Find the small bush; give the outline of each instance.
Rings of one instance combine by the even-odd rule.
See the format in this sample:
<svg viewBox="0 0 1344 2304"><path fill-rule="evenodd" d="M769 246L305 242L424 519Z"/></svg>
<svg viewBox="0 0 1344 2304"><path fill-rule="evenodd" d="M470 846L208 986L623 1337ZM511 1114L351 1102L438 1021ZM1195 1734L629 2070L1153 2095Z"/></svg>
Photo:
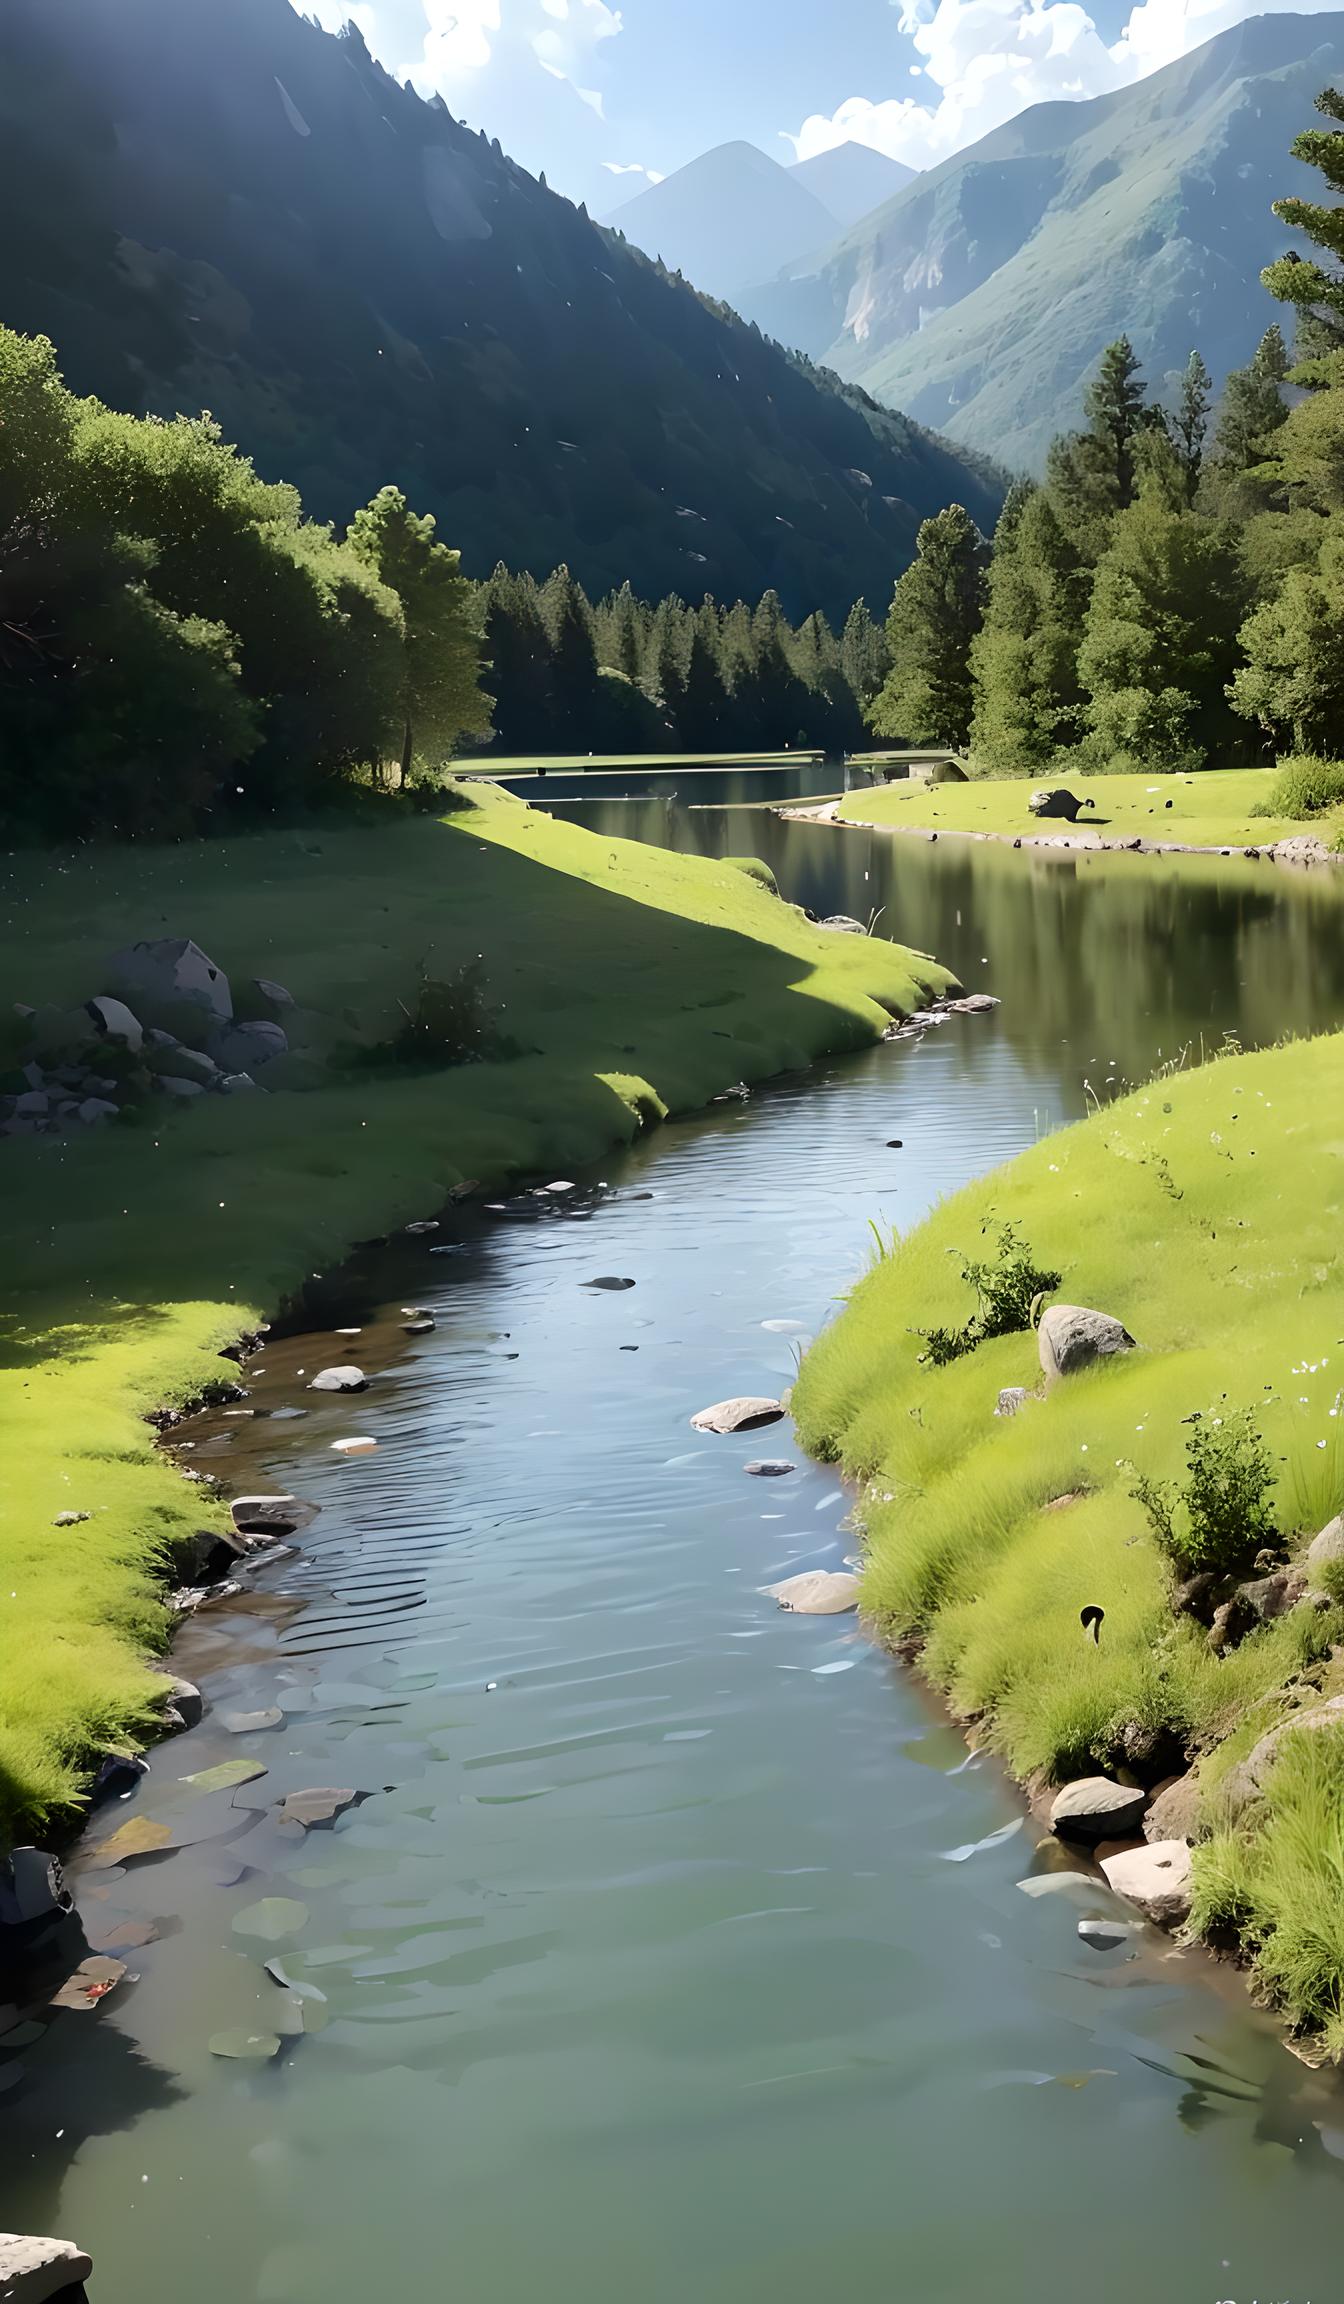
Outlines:
<svg viewBox="0 0 1344 2304"><path fill-rule="evenodd" d="M724 857L724 862L754 880L773 895L778 896L779 890L775 874L770 866L762 860L754 857L732 857Z"/></svg>
<svg viewBox="0 0 1344 2304"><path fill-rule="evenodd" d="M398 1001L404 1022L389 1039L353 1052L346 1049L338 1060L364 1068L387 1067L437 1069L517 1055L517 1044L500 1035L487 1001L483 965L479 959L463 965L450 979L435 979L422 967L413 1005Z"/></svg>
<svg viewBox="0 0 1344 2304"><path fill-rule="evenodd" d="M974 1314L960 1329L935 1328L915 1331L926 1342L922 1361L935 1367L947 1365L989 1340L1030 1329L1035 1299L1059 1287L1061 1274L1038 1267L1028 1246L1020 1240L1012 1224L1003 1224L993 1260L980 1262L963 1259L962 1279L975 1292L977 1302Z"/></svg>
<svg viewBox="0 0 1344 2304"><path fill-rule="evenodd" d="M1138 1474L1131 1491L1146 1513L1155 1540L1184 1573L1208 1570L1231 1575L1249 1565L1261 1547L1278 1541L1269 1498L1274 1484L1274 1465L1249 1409L1226 1415L1196 1416L1187 1443L1187 1471L1183 1484L1160 1483Z"/></svg>
<svg viewBox="0 0 1344 2304"><path fill-rule="evenodd" d="M1256 815L1298 819L1322 814L1344 803L1344 762L1328 760L1316 755L1298 754L1284 761L1266 799L1256 811Z"/></svg>

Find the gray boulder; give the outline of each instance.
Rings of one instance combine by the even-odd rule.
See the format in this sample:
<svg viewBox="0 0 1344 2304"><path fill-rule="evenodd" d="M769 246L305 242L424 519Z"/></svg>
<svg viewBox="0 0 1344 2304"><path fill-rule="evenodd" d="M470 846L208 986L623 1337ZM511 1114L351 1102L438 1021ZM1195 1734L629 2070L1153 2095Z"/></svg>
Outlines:
<svg viewBox="0 0 1344 2304"><path fill-rule="evenodd" d="M1014 1386L1001 1388L998 1398L998 1403L994 1412L997 1418L1010 1418L1019 1414L1026 1405L1030 1395L1025 1387Z"/></svg>
<svg viewBox="0 0 1344 2304"><path fill-rule="evenodd" d="M330 1823L356 1802L359 1796L355 1788L331 1788L323 1787L300 1790L288 1794L279 1805L278 1813L282 1820L299 1823L305 1830Z"/></svg>
<svg viewBox="0 0 1344 2304"><path fill-rule="evenodd" d="M83 2284L92 2276L93 2258L70 2241L54 2238L0 2233L0 2296L6 2304L48 2304L56 2298L64 2304L83 2295Z"/></svg>
<svg viewBox="0 0 1344 2304"><path fill-rule="evenodd" d="M143 1045L144 1034L138 1019L123 1002L108 995L98 995L85 1004L95 1030L101 1038L120 1044L133 1053L139 1053Z"/></svg>
<svg viewBox="0 0 1344 2304"><path fill-rule="evenodd" d="M1308 1549L1303 1564L1309 1588L1315 1591L1324 1590L1328 1583L1344 1577L1344 1512L1331 1520L1317 1535Z"/></svg>
<svg viewBox="0 0 1344 2304"><path fill-rule="evenodd" d="M1196 1771L1192 1771L1170 1783L1154 1797L1144 1820L1144 1835L1151 1843L1174 1839L1192 1841L1200 1836L1202 1799Z"/></svg>
<svg viewBox="0 0 1344 2304"><path fill-rule="evenodd" d="M294 1534L307 1527L318 1515L320 1506L287 1493L249 1495L235 1498L229 1506L235 1528L240 1534L278 1538Z"/></svg>
<svg viewBox="0 0 1344 2304"><path fill-rule="evenodd" d="M810 1615L832 1615L851 1612L858 1606L859 1580L853 1573L812 1570L800 1574L766 1589L783 1610Z"/></svg>
<svg viewBox="0 0 1344 2304"><path fill-rule="evenodd" d="M264 1093L250 1074L245 1071L238 1071L223 1074L219 1077L218 1084L219 1092L228 1095L255 1093Z"/></svg>
<svg viewBox="0 0 1344 2304"><path fill-rule="evenodd" d="M138 1006L173 1007L186 1003L223 1022L232 1017L233 1007L228 978L190 938L143 941L116 952L108 963L107 974L120 990L145 996Z"/></svg>
<svg viewBox="0 0 1344 2304"><path fill-rule="evenodd" d="M368 1388L368 1379L358 1367L346 1365L322 1370L310 1383L309 1388L325 1392L342 1393L356 1393Z"/></svg>
<svg viewBox="0 0 1344 2304"><path fill-rule="evenodd" d="M1102 1860L1101 1870L1114 1891L1132 1903L1154 1924L1168 1927L1180 1925L1189 1915L1192 1890L1192 1867L1190 1847L1184 1840L1175 1839L1125 1851Z"/></svg>
<svg viewBox="0 0 1344 2304"><path fill-rule="evenodd" d="M1289 1715L1261 1737L1247 1757L1232 1769L1220 1789L1221 1804L1235 1816L1263 1794L1267 1780L1289 1736L1298 1733L1317 1733L1344 1730L1344 1694Z"/></svg>
<svg viewBox="0 0 1344 2304"><path fill-rule="evenodd" d="M863 924L850 916L835 915L823 919L815 924L820 928L830 932L862 935L866 935L867 931Z"/></svg>
<svg viewBox="0 0 1344 2304"><path fill-rule="evenodd" d="M173 1075L167 1075L157 1078L157 1086L160 1092L180 1101L188 1101L205 1093L205 1085L201 1080Z"/></svg>
<svg viewBox="0 0 1344 2304"><path fill-rule="evenodd" d="M36 1119L44 1118L48 1115L51 1105L51 1098L44 1089L29 1089L16 1096L13 1101L14 1116Z"/></svg>
<svg viewBox="0 0 1344 2304"><path fill-rule="evenodd" d="M1042 1313L1038 1330L1038 1348L1041 1367L1048 1381L1079 1372L1109 1358L1136 1348L1136 1341L1114 1317L1089 1308L1065 1304L1053 1304Z"/></svg>
<svg viewBox="0 0 1344 2304"><path fill-rule="evenodd" d="M690 1421L694 1429L721 1434L727 1434L760 1428L781 1420L785 1411L777 1399L754 1396L741 1396L717 1403L697 1413Z"/></svg>
<svg viewBox="0 0 1344 2304"><path fill-rule="evenodd" d="M119 1108L117 1104L106 1099L97 1097L87 1097L77 1107L79 1120L86 1125L95 1125L118 1116Z"/></svg>
<svg viewBox="0 0 1344 2304"><path fill-rule="evenodd" d="M1060 1837L1092 1843L1124 1837L1140 1829L1147 1804L1147 1794L1141 1789L1121 1786L1106 1778L1099 1776L1079 1780L1062 1788L1051 1806L1050 1825Z"/></svg>
<svg viewBox="0 0 1344 2304"><path fill-rule="evenodd" d="M246 1073L288 1052L288 1037L279 1023L260 1021L232 1025L211 1035L210 1053L226 1073Z"/></svg>
<svg viewBox="0 0 1344 2304"><path fill-rule="evenodd" d="M55 1918L70 1912L74 1904L58 1859L46 1851L30 1846L14 1847L8 1858L0 1857L0 1930Z"/></svg>
<svg viewBox="0 0 1344 2304"><path fill-rule="evenodd" d="M205 1052L186 1045L169 1033L157 1031L147 1037L150 1043L146 1051L147 1064L151 1074L160 1079L177 1078L196 1082L203 1087L214 1085L219 1076L219 1069L213 1058Z"/></svg>

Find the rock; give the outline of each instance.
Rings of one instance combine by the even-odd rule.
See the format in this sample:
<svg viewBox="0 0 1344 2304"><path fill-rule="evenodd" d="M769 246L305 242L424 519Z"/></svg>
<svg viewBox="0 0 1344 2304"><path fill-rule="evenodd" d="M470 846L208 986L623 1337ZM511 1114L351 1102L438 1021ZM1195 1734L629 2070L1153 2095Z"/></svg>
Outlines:
<svg viewBox="0 0 1344 2304"><path fill-rule="evenodd" d="M99 1037L118 1043L133 1053L139 1053L143 1047L144 1033L139 1020L125 1003L108 995L98 995L86 1003L86 1010Z"/></svg>
<svg viewBox="0 0 1344 2304"><path fill-rule="evenodd" d="M868 931L860 921L849 916L835 915L822 919L816 923L819 928L830 932L861 935L866 935Z"/></svg>
<svg viewBox="0 0 1344 2304"><path fill-rule="evenodd" d="M1174 1615L1189 1614L1206 1626L1211 1625L1222 1587L1220 1578L1212 1571L1202 1569L1176 1585L1171 1596L1171 1608Z"/></svg>
<svg viewBox="0 0 1344 2304"><path fill-rule="evenodd" d="M272 1706L257 1711L226 1714L222 1717L222 1725L228 1733L236 1735L268 1731L283 1725L284 1713L279 1707Z"/></svg>
<svg viewBox="0 0 1344 2304"><path fill-rule="evenodd" d="M1232 1769L1220 1788L1221 1802L1235 1815L1263 1793L1266 1781L1279 1757L1285 1739L1292 1734L1344 1730L1344 1694L1317 1705L1309 1705L1286 1717L1260 1739L1246 1758Z"/></svg>
<svg viewBox="0 0 1344 2304"><path fill-rule="evenodd" d="M1136 1349L1135 1340L1118 1320L1104 1313L1075 1305L1055 1304L1043 1310L1038 1329L1038 1347L1040 1363L1047 1380L1074 1374L1114 1355Z"/></svg>
<svg viewBox="0 0 1344 2304"><path fill-rule="evenodd" d="M282 1800L277 1812L281 1820L300 1823L305 1830L332 1822L339 1815L357 1802L358 1794L354 1788L310 1788L291 1793Z"/></svg>
<svg viewBox="0 0 1344 2304"><path fill-rule="evenodd" d="M102 1869L121 1865L147 1855L155 1854L174 1845L174 1834L169 1826L147 1815L135 1815L83 1857L86 1869Z"/></svg>
<svg viewBox="0 0 1344 2304"><path fill-rule="evenodd" d="M155 1081L159 1091L181 1101L190 1100L205 1093L205 1084L198 1079L174 1075L170 1076L159 1075Z"/></svg>
<svg viewBox="0 0 1344 2304"><path fill-rule="evenodd" d="M89 1097L80 1102L77 1109L80 1122L85 1125L96 1125L118 1116L119 1108L117 1104L103 1098Z"/></svg>
<svg viewBox="0 0 1344 2304"><path fill-rule="evenodd" d="M49 1095L44 1089L31 1089L18 1094L13 1100L13 1109L15 1117L45 1118L50 1110L51 1100Z"/></svg>
<svg viewBox="0 0 1344 2304"><path fill-rule="evenodd" d="M799 1574L767 1589L782 1609L803 1614L823 1616L850 1612L858 1606L859 1578L852 1573L813 1570Z"/></svg>
<svg viewBox="0 0 1344 2304"><path fill-rule="evenodd" d="M173 1706L176 1710L184 1727L191 1728L199 1724L204 1714L204 1701L197 1686L187 1679L171 1674L167 1679Z"/></svg>
<svg viewBox="0 0 1344 2304"><path fill-rule="evenodd" d="M1010 1418L1016 1416L1025 1406L1030 1396L1027 1388L1019 1386L1005 1387L1000 1390L995 1416L1001 1418Z"/></svg>
<svg viewBox="0 0 1344 2304"><path fill-rule="evenodd" d="M378 1446L377 1439L365 1436L359 1436L339 1440L331 1444L333 1451L349 1456L358 1455L373 1452Z"/></svg>
<svg viewBox="0 0 1344 2304"><path fill-rule="evenodd" d="M232 1025L211 1035L210 1053L226 1073L247 1073L287 1052L289 1043L284 1029L275 1022L259 1021Z"/></svg>
<svg viewBox="0 0 1344 2304"><path fill-rule="evenodd" d="M745 1465L744 1470L748 1475L769 1478L786 1476L792 1473L797 1467L791 1462L783 1460L754 1460Z"/></svg>
<svg viewBox="0 0 1344 2304"><path fill-rule="evenodd" d="M1196 1771L1192 1771L1166 1785L1153 1799L1144 1820L1144 1836L1151 1842L1170 1840L1192 1841L1200 1835L1201 1795Z"/></svg>
<svg viewBox="0 0 1344 2304"><path fill-rule="evenodd" d="M1061 1837L1092 1843L1124 1837L1140 1828L1148 1798L1142 1789L1121 1786L1099 1775L1065 1785L1053 1801L1050 1814L1051 1828Z"/></svg>
<svg viewBox="0 0 1344 2304"><path fill-rule="evenodd" d="M1028 805L1030 811L1036 818L1059 818L1075 823L1083 803L1065 787L1035 789L1029 796Z"/></svg>
<svg viewBox="0 0 1344 2304"><path fill-rule="evenodd" d="M73 1899L65 1884L61 1864L51 1853L28 1845L14 1848L7 1859L0 1856L0 1931L68 1914L73 1907Z"/></svg>
<svg viewBox="0 0 1344 2304"><path fill-rule="evenodd" d="M1146 1918L1161 1926L1179 1925L1188 1916L1191 1900L1192 1865L1189 1845L1182 1839L1173 1839L1117 1854L1102 1860L1101 1870L1115 1892L1136 1905Z"/></svg>
<svg viewBox="0 0 1344 2304"><path fill-rule="evenodd" d="M782 1419L785 1412L779 1400L755 1396L739 1396L715 1404L697 1413L690 1420L694 1429L720 1434L727 1434L764 1427Z"/></svg>
<svg viewBox="0 0 1344 2304"><path fill-rule="evenodd" d="M1331 1520L1312 1541L1303 1563L1308 1587L1314 1591L1325 1589L1339 1579L1344 1579L1344 1512Z"/></svg>
<svg viewBox="0 0 1344 2304"><path fill-rule="evenodd" d="M0 2296L6 2304L49 2304L49 2300L71 2298L93 2274L93 2259L74 2243L63 2239L0 2233Z"/></svg>
<svg viewBox="0 0 1344 2304"><path fill-rule="evenodd" d="M53 1518L52 1527L63 1528L86 1522L92 1517L88 1511L78 1510L69 1510L60 1513Z"/></svg>
<svg viewBox="0 0 1344 2304"><path fill-rule="evenodd" d="M156 1035L147 1055L148 1068L153 1076L161 1080L174 1078L198 1082L202 1087L214 1085L219 1076L219 1068L211 1056L174 1039L170 1034Z"/></svg>
<svg viewBox="0 0 1344 2304"><path fill-rule="evenodd" d="M233 1006L228 979L191 938L145 941L123 949L112 956L107 969L108 977L124 991L142 991L154 1005L176 1005L185 1002L224 1022L232 1018Z"/></svg>
<svg viewBox="0 0 1344 2304"><path fill-rule="evenodd" d="M235 1498L230 1506L234 1527L241 1534L279 1538L294 1534L309 1526L318 1515L320 1506L286 1493L265 1495L251 1495Z"/></svg>
<svg viewBox="0 0 1344 2304"><path fill-rule="evenodd" d="M989 1012L1001 1004L999 998L985 993L976 993L951 999L948 1003L949 1012L957 1014L977 1014Z"/></svg>
<svg viewBox="0 0 1344 2304"><path fill-rule="evenodd" d="M284 986L274 980L264 979L253 979L250 987L251 995L271 1009L278 1011L294 1008L296 1004L292 995Z"/></svg>
<svg viewBox="0 0 1344 2304"><path fill-rule="evenodd" d="M1267 1576L1240 1584L1234 1597L1237 1604L1257 1624L1269 1623L1289 1612L1306 1595L1307 1577L1299 1568L1282 1568Z"/></svg>
<svg viewBox="0 0 1344 2304"><path fill-rule="evenodd" d="M126 1964L115 1958L103 1955L94 1955L85 1959L52 1997L49 2007L85 2011L97 2007L127 1975Z"/></svg>
<svg viewBox="0 0 1344 2304"><path fill-rule="evenodd" d="M246 1071L221 1074L218 1083L219 1092L228 1095L242 1094L259 1091L257 1081Z"/></svg>
<svg viewBox="0 0 1344 2304"><path fill-rule="evenodd" d="M361 1370L353 1366L338 1366L322 1370L310 1383L309 1388L331 1393L356 1393L368 1388L368 1379Z"/></svg>
<svg viewBox="0 0 1344 2304"><path fill-rule="evenodd" d="M423 1317L403 1323L403 1333L413 1336L431 1332L436 1328L436 1321L431 1317Z"/></svg>
<svg viewBox="0 0 1344 2304"><path fill-rule="evenodd" d="M596 1278L585 1284L588 1288L610 1292L624 1292L636 1286L634 1278L605 1275Z"/></svg>
<svg viewBox="0 0 1344 2304"><path fill-rule="evenodd" d="M1077 1924L1077 1933L1080 1939L1094 1949L1105 1950L1119 1948L1130 1940L1131 1929L1129 1924L1118 1920L1083 1918Z"/></svg>

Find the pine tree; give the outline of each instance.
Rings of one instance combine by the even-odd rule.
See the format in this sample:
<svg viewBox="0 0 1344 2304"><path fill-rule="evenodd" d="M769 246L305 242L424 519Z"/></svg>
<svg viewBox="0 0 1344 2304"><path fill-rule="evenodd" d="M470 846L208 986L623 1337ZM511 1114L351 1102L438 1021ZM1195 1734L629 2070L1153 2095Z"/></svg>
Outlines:
<svg viewBox="0 0 1344 2304"><path fill-rule="evenodd" d="M654 612L644 656L642 682L646 692L654 702L660 704L673 732L679 731L686 686L688 646L683 633L688 614L682 601L669 595Z"/></svg>
<svg viewBox="0 0 1344 2304"><path fill-rule="evenodd" d="M973 705L969 650L982 620L985 553L982 539L964 508L955 504L920 526L916 559L896 583L887 629L892 667L872 709L872 725L879 736L896 742L941 744L961 750L969 739Z"/></svg>
<svg viewBox="0 0 1344 2304"><path fill-rule="evenodd" d="M1083 732L1083 699L1077 672L1077 655L1090 587L1090 574L1060 520L1049 491L1028 486L1011 490L994 535L984 624L970 651L975 693L973 749L995 775L1033 775L1047 767L1057 752L1076 743Z"/></svg>
<svg viewBox="0 0 1344 2304"><path fill-rule="evenodd" d="M1085 428L1056 441L1050 451L1046 473L1060 511L1084 553L1095 560L1105 547L1111 521L1134 500L1138 481L1138 442L1153 419L1145 401L1140 365L1127 338L1120 338L1104 350L1097 376L1084 393Z"/></svg>
<svg viewBox="0 0 1344 2304"><path fill-rule="evenodd" d="M1295 308L1295 350L1300 362L1310 362L1344 349L1344 203L1311 202L1294 197L1273 202L1274 213L1291 228L1304 234L1321 249L1328 261L1306 260L1293 250L1263 271L1262 282L1272 295ZM1290 147L1293 157L1317 168L1331 191L1344 194L1344 132L1337 128L1303 131ZM1328 119L1344 123L1344 95L1329 87L1316 98L1317 107Z"/></svg>
<svg viewBox="0 0 1344 2304"><path fill-rule="evenodd" d="M640 604L627 580L612 597L609 622L610 654L603 659L632 683L639 680L643 638L643 620Z"/></svg>
<svg viewBox="0 0 1344 2304"><path fill-rule="evenodd" d="M1253 612L1239 636L1246 662L1234 675L1232 686L1233 709L1258 725L1271 743L1336 758L1344 754L1344 537L1332 533L1324 544L1317 567L1290 570L1278 594Z"/></svg>
<svg viewBox="0 0 1344 2304"><path fill-rule="evenodd" d="M716 656L704 628L703 613L694 619L678 717L682 742L691 752L707 752L724 747L730 738L729 719L729 700Z"/></svg>
<svg viewBox="0 0 1344 2304"><path fill-rule="evenodd" d="M555 710L552 645L541 614L537 588L530 576L515 577L501 562L485 587L485 676L487 688L495 700L494 722L497 746L503 754L527 756L553 747L555 740Z"/></svg>
<svg viewBox="0 0 1344 2304"><path fill-rule="evenodd" d="M889 669L889 657L884 629L873 620L865 599L855 601L848 615L840 644L841 664L844 677L861 710L865 711L882 686Z"/></svg>
<svg viewBox="0 0 1344 2304"><path fill-rule="evenodd" d="M1093 751L1099 765L1151 772L1198 768L1235 747L1237 729L1226 697L1237 659L1237 633L1246 608L1245 581L1231 528L1187 511L1173 510L1157 488L1146 488L1115 523L1112 540L1097 569L1077 669L1088 699Z"/></svg>
<svg viewBox="0 0 1344 2304"><path fill-rule="evenodd" d="M1286 418L1287 404L1283 389L1289 361L1280 327L1274 322L1266 331L1248 367L1229 373L1219 407L1208 465L1211 473L1222 480L1244 475L1263 460L1267 444Z"/></svg>
<svg viewBox="0 0 1344 2304"><path fill-rule="evenodd" d="M1171 438L1184 478L1184 499L1187 507L1194 505L1201 475L1212 390L1212 377L1198 349L1191 351L1182 379L1177 410L1171 426Z"/></svg>
<svg viewBox="0 0 1344 2304"><path fill-rule="evenodd" d="M540 609L551 643L552 658L551 671L554 719L550 748L557 750L587 751L593 747L593 733L600 709L597 662L591 605L566 565L559 565L540 590Z"/></svg>

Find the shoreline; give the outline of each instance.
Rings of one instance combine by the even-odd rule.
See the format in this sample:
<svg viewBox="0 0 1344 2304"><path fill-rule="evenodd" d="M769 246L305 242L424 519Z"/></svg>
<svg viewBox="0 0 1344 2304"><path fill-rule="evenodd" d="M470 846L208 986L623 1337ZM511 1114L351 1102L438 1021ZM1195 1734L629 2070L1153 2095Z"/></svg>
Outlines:
<svg viewBox="0 0 1344 2304"><path fill-rule="evenodd" d="M986 842L1014 849L1039 849L1077 853L1116 853L1204 855L1220 858L1270 862L1296 868L1344 865L1344 852L1330 851L1316 835L1303 833L1262 846L1246 845L1217 846L1145 839L1139 835L1110 839L1091 834L1015 834L968 828L942 828L889 822L836 813L843 801L834 800L797 807L781 804L772 810L780 819L880 832L931 843L942 839Z"/></svg>

